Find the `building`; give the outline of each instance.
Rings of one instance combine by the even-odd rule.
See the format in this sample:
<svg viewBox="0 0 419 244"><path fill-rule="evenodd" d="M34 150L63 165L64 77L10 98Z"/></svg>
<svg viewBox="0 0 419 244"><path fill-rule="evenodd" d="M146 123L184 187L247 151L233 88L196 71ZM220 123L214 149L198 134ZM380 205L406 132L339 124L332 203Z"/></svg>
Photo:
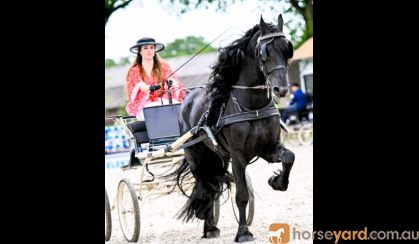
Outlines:
<svg viewBox="0 0 419 244"><path fill-rule="evenodd" d="M289 82L298 82L301 86L303 92L308 94L313 95L313 37L311 37L297 49L294 52L293 58L292 58L289 70Z"/></svg>

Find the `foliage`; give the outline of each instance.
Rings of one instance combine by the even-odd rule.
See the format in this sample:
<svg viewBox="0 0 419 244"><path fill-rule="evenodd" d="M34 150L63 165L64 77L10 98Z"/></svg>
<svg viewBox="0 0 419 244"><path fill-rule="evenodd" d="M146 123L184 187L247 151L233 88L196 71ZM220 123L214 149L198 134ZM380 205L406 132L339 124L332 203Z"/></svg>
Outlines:
<svg viewBox="0 0 419 244"><path fill-rule="evenodd" d="M290 31L291 40L293 43L295 48L297 48L308 39L313 36L313 0L258 0L265 7L269 7L270 11L292 15L292 17L286 21L285 25ZM209 6L216 5L216 11L226 12L227 6L233 4L238 1L245 1L243 0L197 0L193 1L187 0L159 0L164 4L166 4L169 9L176 9L178 15L198 8L204 8L208 9ZM276 19L271 21L275 23Z"/></svg>
<svg viewBox="0 0 419 244"><path fill-rule="evenodd" d="M298 30L302 30L302 35L300 36L298 35L292 36L292 40L295 41L295 48L297 48L308 39L313 36L313 0L286 0L290 4L285 11L287 13L293 13L299 15L303 18L303 23L300 23L297 27L293 28L288 28L292 31L297 32Z"/></svg>
<svg viewBox="0 0 419 244"><path fill-rule="evenodd" d="M121 8L128 6L128 4L132 2L134 0L105 0L105 27L107 23L109 18L112 14L112 13Z"/></svg>
<svg viewBox="0 0 419 244"><path fill-rule="evenodd" d="M105 62L105 68L115 67L120 66L124 66L128 64L132 63L132 62L129 57L123 57L121 58L120 58L119 62L116 62L112 59L106 59Z"/></svg>
<svg viewBox="0 0 419 244"><path fill-rule="evenodd" d="M237 1L235 0L229 0L231 1L225 0L197 0L193 1L187 0L159 0L164 4L165 4L169 7L175 7L175 8L178 12L176 13L181 14L182 14L194 9L199 8L203 8L207 9L212 5L216 4L216 10L219 11L223 11L223 13L226 9L228 4L233 4Z"/></svg>
<svg viewBox="0 0 419 244"><path fill-rule="evenodd" d="M271 11L287 14L293 16L290 18L285 18L285 24L289 30L289 34L296 50L300 45L313 36L313 0L259 0L263 6L268 6ZM188 11L198 8L205 8L207 9L211 6L216 5L217 11L225 11L228 5L232 4L238 1L245 1L243 0L196 0L192 1L188 0L159 0L170 9L176 9L177 14L182 14ZM189 55L193 54L205 46L205 42L201 39L192 37L189 41L187 36L186 40L178 39L174 41L172 45L169 43L164 51L161 52L161 56L164 58L179 56ZM124 8L134 0L105 0L105 26L112 13L119 9ZM112 67L129 63L128 57L123 59L118 64L112 60L105 61L105 67ZM210 46L202 52L210 52L216 50ZM277 20L270 20L275 23Z"/></svg>
<svg viewBox="0 0 419 244"><path fill-rule="evenodd" d="M163 58L168 58L173 57L193 55L194 54L203 48L207 45L203 37L188 36L188 37L176 39L172 42L168 43L166 47L159 55ZM209 46L202 51L202 53L216 51L215 47Z"/></svg>
<svg viewBox="0 0 419 244"><path fill-rule="evenodd" d="M117 65L113 59L106 59L105 62L105 67L107 68L117 66Z"/></svg>
<svg viewBox="0 0 419 244"><path fill-rule="evenodd" d="M128 116L128 114L126 110L125 106L121 107L119 107L117 111L117 114L120 115L124 116Z"/></svg>
<svg viewBox="0 0 419 244"><path fill-rule="evenodd" d="M279 13L290 14L293 16L291 19L287 20L285 24L290 31L291 40L294 44L294 47L297 48L308 39L313 36L313 0L259 0L261 5L269 7L271 11L275 11ZM238 1L245 1L243 0L195 0L193 1L189 0L159 0L168 9L175 9L178 15L182 14L191 10L198 8L205 8L207 9L211 6L216 5L216 10L224 12L227 8L227 6L233 4ZM113 12L129 5L134 0L105 0L105 26Z"/></svg>
<svg viewBox="0 0 419 244"><path fill-rule="evenodd" d="M117 65L122 66L124 66L128 64L132 63L132 62L129 57L124 57L120 58L120 60Z"/></svg>

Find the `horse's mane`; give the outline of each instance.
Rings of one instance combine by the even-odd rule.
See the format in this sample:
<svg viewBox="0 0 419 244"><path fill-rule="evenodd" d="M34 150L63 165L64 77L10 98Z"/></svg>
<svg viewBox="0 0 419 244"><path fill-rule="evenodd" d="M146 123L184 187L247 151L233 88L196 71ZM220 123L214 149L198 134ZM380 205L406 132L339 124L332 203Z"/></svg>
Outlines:
<svg viewBox="0 0 419 244"><path fill-rule="evenodd" d="M241 64L246 49L251 39L260 28L260 25L256 25L250 29L240 38L234 41L230 45L220 49L218 59L216 63L213 67L213 70L210 76L209 82L207 85L207 96L210 102L209 113L207 117L207 125L213 125L218 118L221 107L228 99L233 85L237 83L239 77ZM293 51L288 42L281 42L279 48L287 60L293 56ZM268 23L267 25L270 32L278 31L273 24Z"/></svg>

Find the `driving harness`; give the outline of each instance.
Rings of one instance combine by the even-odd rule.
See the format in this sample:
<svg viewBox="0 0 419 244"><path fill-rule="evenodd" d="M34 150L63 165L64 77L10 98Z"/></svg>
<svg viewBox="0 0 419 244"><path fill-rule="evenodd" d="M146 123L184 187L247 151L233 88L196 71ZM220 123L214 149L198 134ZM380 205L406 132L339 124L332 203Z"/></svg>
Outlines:
<svg viewBox="0 0 419 244"><path fill-rule="evenodd" d="M208 138L213 142L215 150L219 150L221 154L228 155L226 149L226 142L222 139L223 142L219 145L216 141L214 135L219 133L223 127L232 124L242 122L258 120L275 116L281 116L278 110L275 106L272 94L272 86L269 80L271 73L275 70L288 68L284 65L276 65L267 71L265 69L263 63L267 60L266 46L277 37L286 37L282 32L277 32L264 35L259 37L257 41L256 50L256 54L259 58L259 67L265 78L265 85L249 86L232 85L233 89L267 89L267 96L270 101L266 106L256 110L252 110L242 105L231 92L230 95L233 103L237 108L238 112L229 115L223 116L226 104L225 102L223 105L217 123L210 128L206 125L204 125L204 121L209 111L206 111L201 117L198 123L198 125L191 129L194 134L198 132L199 128L203 128L205 132L198 137L182 145L178 149L186 148L202 141ZM262 43L262 40L270 39L269 41Z"/></svg>

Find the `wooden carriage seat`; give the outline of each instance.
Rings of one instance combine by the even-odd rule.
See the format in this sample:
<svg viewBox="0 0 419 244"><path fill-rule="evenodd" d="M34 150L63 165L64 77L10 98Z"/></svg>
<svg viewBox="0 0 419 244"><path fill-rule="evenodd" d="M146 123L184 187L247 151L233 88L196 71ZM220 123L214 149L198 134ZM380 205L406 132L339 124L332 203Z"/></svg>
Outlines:
<svg viewBox="0 0 419 244"><path fill-rule="evenodd" d="M128 128L129 128L135 137L138 145L139 145L142 143L144 143L149 142L149 138L148 135L145 121L137 121L127 124Z"/></svg>

